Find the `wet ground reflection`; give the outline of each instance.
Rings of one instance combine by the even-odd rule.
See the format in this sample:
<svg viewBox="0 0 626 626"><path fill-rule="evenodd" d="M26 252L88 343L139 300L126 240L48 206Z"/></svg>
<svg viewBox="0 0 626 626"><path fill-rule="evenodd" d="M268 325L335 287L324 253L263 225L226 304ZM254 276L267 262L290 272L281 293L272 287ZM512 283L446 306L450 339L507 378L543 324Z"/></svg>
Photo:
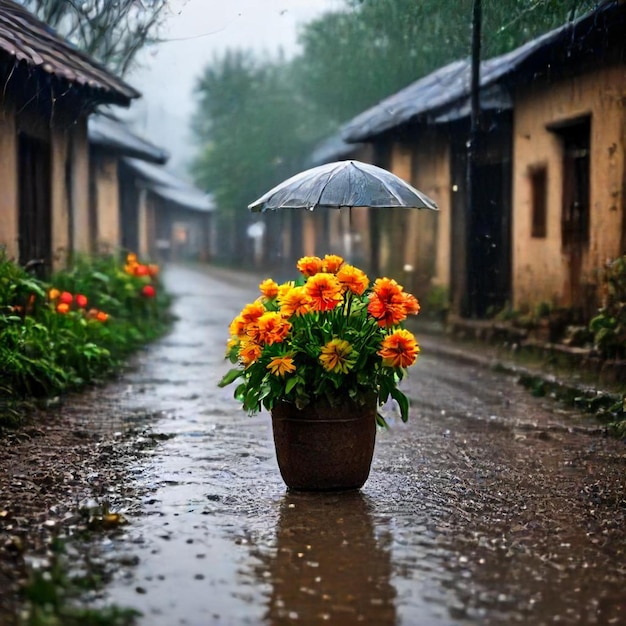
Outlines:
<svg viewBox="0 0 626 626"><path fill-rule="evenodd" d="M266 619L269 625L289 624L299 620L335 623L347 626L367 622L383 626L396 625L395 590L391 583L391 536L388 528L380 519L375 524L368 498L360 492L329 495L323 494L287 493L280 503L279 518L276 529L275 550L272 555L260 555L261 565L255 570L260 582L269 583L271 588Z"/></svg>

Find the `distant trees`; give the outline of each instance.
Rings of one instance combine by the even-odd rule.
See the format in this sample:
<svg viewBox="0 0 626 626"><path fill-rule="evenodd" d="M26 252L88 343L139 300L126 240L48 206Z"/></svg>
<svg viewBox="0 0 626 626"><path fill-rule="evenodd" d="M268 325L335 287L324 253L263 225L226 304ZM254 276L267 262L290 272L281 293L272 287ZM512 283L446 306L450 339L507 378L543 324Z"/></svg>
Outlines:
<svg viewBox="0 0 626 626"><path fill-rule="evenodd" d="M228 51L204 70L197 83L197 109L192 121L192 130L200 150L191 168L196 184L213 193L219 207L222 232L230 232L228 243L222 240L225 245L239 249L245 247L245 229L249 221L244 208L270 186L282 180L299 167L318 130L313 126L309 104L295 91L291 65L281 60L258 60L249 51Z"/></svg>
<svg viewBox="0 0 626 626"><path fill-rule="evenodd" d="M157 42L156 33L158 28L165 16L168 0L17 0L24 6L56 30L80 49L102 63L119 76L123 76L131 67L137 53L144 45Z"/></svg>

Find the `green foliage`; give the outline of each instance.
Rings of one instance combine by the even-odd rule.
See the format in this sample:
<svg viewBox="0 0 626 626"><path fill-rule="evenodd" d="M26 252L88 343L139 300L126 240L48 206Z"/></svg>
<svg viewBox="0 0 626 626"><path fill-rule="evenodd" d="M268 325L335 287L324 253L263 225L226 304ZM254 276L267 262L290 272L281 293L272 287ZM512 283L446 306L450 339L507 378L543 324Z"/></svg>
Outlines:
<svg viewBox="0 0 626 626"><path fill-rule="evenodd" d="M271 61L259 62L248 52L230 51L204 70L197 87L199 102L197 111L193 119L193 129L201 151L193 166L195 180L201 186L213 192L218 204L223 210L240 214L251 201L265 191L267 186L282 180L299 165L312 138L319 135L320 131L307 124L308 104L295 96L289 66L283 62Z"/></svg>
<svg viewBox="0 0 626 626"><path fill-rule="evenodd" d="M440 319L444 319L450 309L450 299L449 290L446 286L438 285L434 285L429 291L426 298L426 308L430 316Z"/></svg>
<svg viewBox="0 0 626 626"><path fill-rule="evenodd" d="M199 149L198 155L192 166L195 182L204 189L211 190L220 208L220 233L234 232L240 243L233 243L233 247L240 252L245 246L246 206L265 191L267 187L277 183L298 169L313 140L328 129L312 123L310 107L294 93L290 66L282 62L267 60L261 63L249 53L230 51L205 69L197 85L198 107L193 119L193 129Z"/></svg>
<svg viewBox="0 0 626 626"><path fill-rule="evenodd" d="M595 346L604 357L626 359L626 254L607 264L603 278L604 302L598 313L590 322L589 329L593 334Z"/></svg>
<svg viewBox="0 0 626 626"><path fill-rule="evenodd" d="M125 356L138 347L162 333L168 326L168 298L157 283L155 298L142 297L141 290L149 278L136 276L124 271L114 258L82 259L72 269L53 275L50 285L39 281L5 258L0 256L0 360L2 367L0 374L0 401L9 408L11 400L54 395L106 377L120 367ZM57 301L49 298L51 285L60 290L85 295L88 308L74 305L65 313L57 312ZM8 423L10 410L0 412L0 422ZM100 312L104 315L99 319L96 315Z"/></svg>

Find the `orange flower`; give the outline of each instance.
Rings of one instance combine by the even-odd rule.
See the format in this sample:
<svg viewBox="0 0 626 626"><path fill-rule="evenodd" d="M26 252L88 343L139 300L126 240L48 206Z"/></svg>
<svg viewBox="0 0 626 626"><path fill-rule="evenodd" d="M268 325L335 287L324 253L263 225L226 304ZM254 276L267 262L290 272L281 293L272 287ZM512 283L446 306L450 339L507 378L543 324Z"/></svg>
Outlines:
<svg viewBox="0 0 626 626"><path fill-rule="evenodd" d="M100 322L105 322L109 319L109 315L106 313L102 311L98 311L95 319Z"/></svg>
<svg viewBox="0 0 626 626"><path fill-rule="evenodd" d="M407 314L418 314L420 310L420 305L418 300L413 295L408 293L404 293L404 304Z"/></svg>
<svg viewBox="0 0 626 626"><path fill-rule="evenodd" d="M239 352L239 357L243 365L247 367L257 361L262 353L262 347L256 342L247 340L241 342Z"/></svg>
<svg viewBox="0 0 626 626"><path fill-rule="evenodd" d="M286 356L280 356L273 358L267 366L271 373L277 376L283 376L287 373L295 372L296 367L293 362L293 358L285 355Z"/></svg>
<svg viewBox="0 0 626 626"><path fill-rule="evenodd" d="M279 301L293 288L294 288L294 281L289 281L280 285L279 284L277 297Z"/></svg>
<svg viewBox="0 0 626 626"><path fill-rule="evenodd" d="M310 277L305 284L305 288L312 301L312 309L318 311L326 311L334 309L343 299L340 283L335 275L321 272Z"/></svg>
<svg viewBox="0 0 626 626"><path fill-rule="evenodd" d="M265 344L270 345L283 342L292 326L280 313L274 312L266 312L257 320L258 336L258 341Z"/></svg>
<svg viewBox="0 0 626 626"><path fill-rule="evenodd" d="M378 278L373 285L373 292L383 300L387 300L393 296L401 293L404 289L395 280L387 278Z"/></svg>
<svg viewBox="0 0 626 626"><path fill-rule="evenodd" d="M288 318L294 315L300 316L310 311L312 302L311 298L303 285L298 287L293 287L283 295L279 296L280 310L281 315Z"/></svg>
<svg viewBox="0 0 626 626"><path fill-rule="evenodd" d="M406 317L406 311L403 294L397 294L386 300L382 299L373 292L370 296L370 301L368 305L368 311L371 316L376 319L379 326L389 327L401 323Z"/></svg>
<svg viewBox="0 0 626 626"><path fill-rule="evenodd" d="M245 333L245 327L246 323L242 315L238 315L238 316L234 318L229 327L229 331L231 336L238 337L242 337Z"/></svg>
<svg viewBox="0 0 626 626"><path fill-rule="evenodd" d="M240 315L245 325L256 321L259 317L265 313L265 308L261 302L255 302L246 305L242 311Z"/></svg>
<svg viewBox="0 0 626 626"><path fill-rule="evenodd" d="M68 303L62 302L56 306L56 311L61 314L67 314L69 311L70 307Z"/></svg>
<svg viewBox="0 0 626 626"><path fill-rule="evenodd" d="M137 263L137 255L133 253L128 253L126 259L127 263L132 264Z"/></svg>
<svg viewBox="0 0 626 626"><path fill-rule="evenodd" d="M159 271L159 266L155 264L150 264L146 267L148 267L148 274L152 277L154 277L158 275L160 270Z"/></svg>
<svg viewBox="0 0 626 626"><path fill-rule="evenodd" d="M259 286L261 293L267 298L275 298L278 294L278 284L272 279L268 278L262 282Z"/></svg>
<svg viewBox="0 0 626 626"><path fill-rule="evenodd" d="M369 280L363 271L351 265L344 265L337 273L337 278L344 288L358 295L362 295L369 285Z"/></svg>
<svg viewBox="0 0 626 626"><path fill-rule="evenodd" d="M344 262L343 258L337 255L325 255L323 262L323 270L324 272L336 274Z"/></svg>
<svg viewBox="0 0 626 626"><path fill-rule="evenodd" d="M395 280L387 278L381 278L376 280L373 286L373 292L370 296L370 301L368 307L368 312L376 319L379 326L384 326L388 327L399 323L406 319L407 314L406 301L406 294L403 293L403 289Z"/></svg>
<svg viewBox="0 0 626 626"><path fill-rule="evenodd" d="M376 353L383 358L383 366L405 368L411 365L415 362L420 351L419 346L412 333L405 329L399 329L384 339L381 345L381 349Z"/></svg>
<svg viewBox="0 0 626 626"><path fill-rule="evenodd" d="M49 290L48 294L48 298L52 301L56 300L60 296L60 292L57 288L53 288Z"/></svg>
<svg viewBox="0 0 626 626"><path fill-rule="evenodd" d="M313 256L305 256L300 259L297 263L297 268L304 276L309 277L323 271L323 261L319 257Z"/></svg>

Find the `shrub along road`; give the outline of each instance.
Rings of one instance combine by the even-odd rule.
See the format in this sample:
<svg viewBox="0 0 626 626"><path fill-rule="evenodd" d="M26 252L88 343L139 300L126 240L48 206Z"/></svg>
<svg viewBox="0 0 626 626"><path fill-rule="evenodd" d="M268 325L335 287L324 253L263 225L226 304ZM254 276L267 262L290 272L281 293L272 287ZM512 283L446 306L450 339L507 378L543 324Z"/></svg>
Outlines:
<svg viewBox="0 0 626 626"><path fill-rule="evenodd" d="M93 453L83 476L84 495L105 499L130 522L110 530L101 528L82 545L112 580L96 598L143 612L139 625L324 623L419 624L608 624L626 621L623 593L626 501L625 485L626 451L622 442L601 435L603 430L583 416L547 398L534 398L510 375L424 351L402 387L413 402L408 424L401 424L392 407L386 407L391 430L379 432L371 476L360 492L349 494L299 494L286 492L275 462L268 415L249 418L232 397L232 389L215 386L230 365L223 358L230 320L255 296L256 280L223 272L172 266L164 273L178 319L171 333L141 354L123 380L104 390L96 390L88 411L83 396L66 401L58 419L82 413L95 424L108 423L116 430L132 427L131 433L85 444ZM54 519L73 515L72 501L81 486L57 488L60 505L46 511ZM24 463L22 480L35 484L36 469ZM63 474L52 474L52 485L63 484ZM40 509L39 528L49 534ZM61 467L62 451L49 467Z"/></svg>

